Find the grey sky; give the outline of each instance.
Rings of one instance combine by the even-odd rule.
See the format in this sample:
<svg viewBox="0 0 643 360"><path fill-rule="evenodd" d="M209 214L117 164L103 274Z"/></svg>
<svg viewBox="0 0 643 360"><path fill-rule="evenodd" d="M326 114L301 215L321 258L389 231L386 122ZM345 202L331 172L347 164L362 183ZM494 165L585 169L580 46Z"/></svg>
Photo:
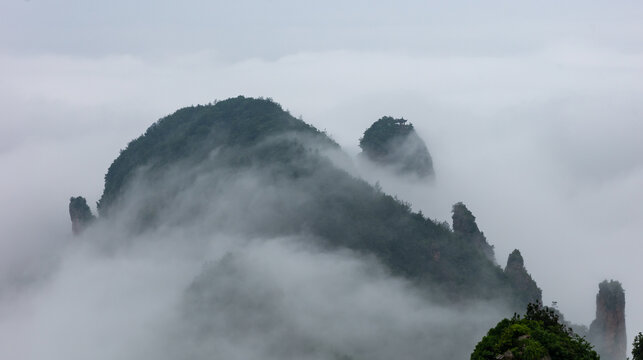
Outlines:
<svg viewBox="0 0 643 360"><path fill-rule="evenodd" d="M239 95L272 97L297 116L330 133L350 153L357 153L357 140L369 124L385 114L410 119L427 142L435 163L437 178L435 186L426 187L382 181L385 190L394 191L433 218L448 219L451 204L460 200L469 205L503 265L511 249L520 248L528 269L543 289L545 301L556 301L571 320L587 324L592 320L597 283L606 278L621 280L626 291L628 340L643 327L643 286L638 278L643 227L643 48L643 6L639 1L495 2L325 2L307 4L294 1L260 2L77 1L5 0L0 5L0 162L0 271L7 272L42 256L70 231L66 209L68 196L82 194L92 203L101 195L103 174L121 149L155 120L181 107Z"/></svg>
<svg viewBox="0 0 643 360"><path fill-rule="evenodd" d="M128 54L158 56L209 49L226 58L238 59L248 57L274 58L302 51L324 51L342 49L353 49L367 51L397 51L449 55L493 55L537 50L553 40L569 38L626 51L635 51L641 39L641 25L636 21L641 15L641 5L634 1L621 1L617 3L571 1L562 3L552 2L517 3L509 1L480 2L472 1L441 2L433 1L377 2L363 1L328 1L321 3L290 1L189 1L178 4L172 1L118 1L104 2L34 0L30 1L8 0L1 5L5 20L2 25L2 44L8 49L15 52L76 54L82 56L102 56L114 54Z"/></svg>

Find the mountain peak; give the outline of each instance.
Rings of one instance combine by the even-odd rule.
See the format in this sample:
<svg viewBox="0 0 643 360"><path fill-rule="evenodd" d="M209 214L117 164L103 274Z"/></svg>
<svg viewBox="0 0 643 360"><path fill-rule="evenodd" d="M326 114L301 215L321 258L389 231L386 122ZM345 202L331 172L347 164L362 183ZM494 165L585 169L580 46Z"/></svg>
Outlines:
<svg viewBox="0 0 643 360"><path fill-rule="evenodd" d="M99 215L107 215L111 206L115 202L129 180L136 174L135 170L144 167L154 170L182 161L200 163L210 155L216 148L239 149L255 145L268 138L281 134L294 133L305 134L331 146L338 146L330 138L312 126L299 119L294 118L278 104L270 99L239 96L238 97L203 105L182 108L152 124L143 135L130 142L110 166L106 175L104 192L98 203Z"/></svg>
<svg viewBox="0 0 643 360"><path fill-rule="evenodd" d="M524 260L519 250L515 249L508 257L507 264L504 271L520 300L523 304L528 303L542 303L542 291L527 271L524 265Z"/></svg>
<svg viewBox="0 0 643 360"><path fill-rule="evenodd" d="M625 358L627 345L625 322L625 297L623 288L620 282L613 280L609 281L605 280L599 284L599 291L596 297L596 318L591 324L589 330L589 337L591 342L596 346L597 352L601 355L601 359L610 360L621 360Z"/></svg>
<svg viewBox="0 0 643 360"><path fill-rule="evenodd" d="M519 250L515 249L509 256L507 262L506 268L519 268L524 267L524 260Z"/></svg>
<svg viewBox="0 0 643 360"><path fill-rule="evenodd" d="M404 174L413 174L421 178L431 177L434 175L433 162L430 154L424 141L419 137L412 124L401 118L394 118L390 116L384 116L371 125L364 133L359 144L363 154L370 160L377 164L393 168L397 173Z"/></svg>
<svg viewBox="0 0 643 360"><path fill-rule="evenodd" d="M92 213L84 197L79 196L77 197L71 197L69 204L69 212L72 224L72 231L74 235L78 235L88 226L95 220L95 216Z"/></svg>

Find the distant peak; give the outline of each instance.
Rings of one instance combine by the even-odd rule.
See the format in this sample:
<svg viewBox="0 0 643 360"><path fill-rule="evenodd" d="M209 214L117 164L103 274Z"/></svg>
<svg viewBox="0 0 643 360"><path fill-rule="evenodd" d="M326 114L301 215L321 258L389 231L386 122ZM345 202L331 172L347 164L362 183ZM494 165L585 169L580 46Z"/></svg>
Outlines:
<svg viewBox="0 0 643 360"><path fill-rule="evenodd" d="M603 280L599 285L599 293L603 293L618 294L618 295L623 294L624 297L624 290L621 283L619 281L613 280Z"/></svg>
<svg viewBox="0 0 643 360"><path fill-rule="evenodd" d="M479 233L480 231L476 223L476 218L468 208L462 202L458 202L452 206L452 214L453 228L454 232L458 233L471 234Z"/></svg>
<svg viewBox="0 0 643 360"><path fill-rule="evenodd" d="M542 291L527 271L524 265L524 260L519 250L515 249L509 256L507 260L507 264L504 271L509 280L511 285L518 295L523 304L530 303L542 303Z"/></svg>
<svg viewBox="0 0 643 360"><path fill-rule="evenodd" d="M77 197L71 197L69 205L69 212L72 224L72 231L74 235L79 235L89 224L95 220L95 217L92 213L84 197L79 196Z"/></svg>
<svg viewBox="0 0 643 360"><path fill-rule="evenodd" d="M524 260L519 250L515 249L509 256L507 262L507 268L514 266L519 267L524 267Z"/></svg>
<svg viewBox="0 0 643 360"><path fill-rule="evenodd" d="M620 282L613 280L609 281L605 280L599 284L599 291L596 297L596 318L591 324L589 330L589 337L591 342L596 346L597 352L601 355L601 359L612 360L620 360L625 358L627 345L625 321L625 299L623 287Z"/></svg>
<svg viewBox="0 0 643 360"><path fill-rule="evenodd" d="M433 177L434 173L433 164L431 156L426 145L416 132L412 124L407 122L405 118L394 118L390 116L384 116L372 124L364 133L359 145L363 153L368 159L377 164L393 168L397 173L404 174L414 174L421 178Z"/></svg>
<svg viewBox="0 0 643 360"><path fill-rule="evenodd" d="M475 220L475 217L462 202L454 203L452 210L452 220L453 222L452 226L454 233L466 239L483 252L487 258L495 264L496 262L493 246L488 243L486 238L483 233L479 230Z"/></svg>

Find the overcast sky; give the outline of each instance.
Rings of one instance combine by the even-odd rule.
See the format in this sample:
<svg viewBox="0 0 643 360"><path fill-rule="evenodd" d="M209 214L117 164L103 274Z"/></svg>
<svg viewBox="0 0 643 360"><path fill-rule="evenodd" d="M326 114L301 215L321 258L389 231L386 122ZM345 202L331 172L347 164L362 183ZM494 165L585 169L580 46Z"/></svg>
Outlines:
<svg viewBox="0 0 643 360"><path fill-rule="evenodd" d="M0 271L5 272L46 256L49 249L71 232L66 205L70 195L85 195L92 205L101 195L105 171L121 149L159 118L185 106L241 95L271 97L297 116L330 133L350 154L356 154L359 137L372 122L385 115L404 117L414 123L433 155L437 176L436 184L416 187L383 182L384 190L394 192L433 218L449 220L451 203L462 201L473 211L502 265L513 248L521 249L528 269L542 289L546 304L554 300L571 321L587 324L594 318L596 286L603 279L619 279L625 288L628 344L643 325L643 284L640 280L643 220L643 6L639 1L433 2L324 1L309 4L299 1L104 1L4 0L0 5L0 237Z"/></svg>

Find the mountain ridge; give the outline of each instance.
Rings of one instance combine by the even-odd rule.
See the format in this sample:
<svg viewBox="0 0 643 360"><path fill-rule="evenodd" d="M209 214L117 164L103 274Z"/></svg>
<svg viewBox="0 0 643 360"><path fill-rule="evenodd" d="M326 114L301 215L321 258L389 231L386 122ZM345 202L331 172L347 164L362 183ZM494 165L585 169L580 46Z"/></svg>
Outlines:
<svg viewBox="0 0 643 360"><path fill-rule="evenodd" d="M339 146L322 132L289 114L278 104L268 99L256 99L240 96L211 104L184 108L155 122L144 134L130 142L110 166L105 177L105 189L98 203L99 219L108 219L118 213L120 206L131 199L136 204L131 221L139 231L162 224L172 210L185 205L184 190L198 185L202 196L188 205L190 217L207 216L210 204L224 199L232 204L227 211L228 222L219 224L220 228L252 234L290 235L298 233L309 233L327 245L375 255L392 273L428 286L452 300L496 299L512 304L512 308L521 309L526 305L523 297L519 296L503 270L497 264L490 246L472 245L470 237L457 234L441 222L425 218L421 213L413 212L408 204L402 202L339 168L324 154L328 151L340 151ZM256 190L241 190L235 199L226 199L225 191L239 187L234 177L254 179ZM251 204L259 205L273 210L259 211ZM274 196L264 190L274 191Z"/></svg>

